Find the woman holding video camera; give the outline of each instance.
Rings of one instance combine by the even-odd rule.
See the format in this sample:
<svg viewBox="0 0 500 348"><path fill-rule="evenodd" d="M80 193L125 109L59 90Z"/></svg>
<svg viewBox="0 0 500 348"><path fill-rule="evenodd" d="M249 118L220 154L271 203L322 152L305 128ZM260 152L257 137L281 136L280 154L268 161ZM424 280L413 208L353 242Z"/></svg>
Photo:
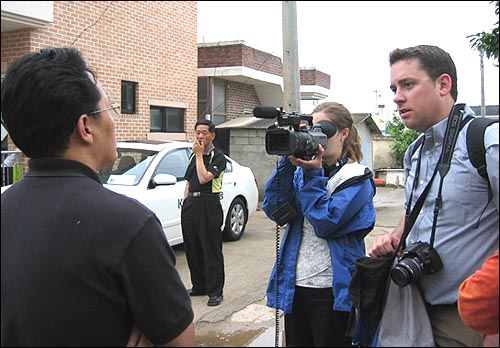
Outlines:
<svg viewBox="0 0 500 348"><path fill-rule="evenodd" d="M270 219L288 224L280 248L279 258L274 266L267 289L267 305L285 311L285 338L287 346L331 347L338 346L351 346L351 339L346 332L352 304L348 294L348 289L356 259L366 255L364 238L373 228L376 216L373 201L375 189L371 171L365 166L360 164L362 157L360 139L350 113L341 103L327 102L317 106L312 113L314 124L329 122L335 126L336 131L329 135L326 148L318 145L317 154L311 159L300 158L290 155L281 157L277 168L266 184L262 208ZM288 222L283 220L282 216L289 216Z"/></svg>

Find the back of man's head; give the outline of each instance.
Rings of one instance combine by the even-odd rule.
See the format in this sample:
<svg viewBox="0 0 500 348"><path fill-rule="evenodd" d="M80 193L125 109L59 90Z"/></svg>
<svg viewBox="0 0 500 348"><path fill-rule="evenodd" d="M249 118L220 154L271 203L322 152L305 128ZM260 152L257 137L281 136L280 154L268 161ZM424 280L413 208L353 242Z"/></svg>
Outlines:
<svg viewBox="0 0 500 348"><path fill-rule="evenodd" d="M90 78L89 74L93 75L78 51L73 48L53 48L29 53L13 62L8 68L1 89L1 110L8 132L16 146L23 151L25 155L32 158L49 157L58 157L67 149L70 137L80 116L95 109L100 99L100 95L94 81Z"/></svg>

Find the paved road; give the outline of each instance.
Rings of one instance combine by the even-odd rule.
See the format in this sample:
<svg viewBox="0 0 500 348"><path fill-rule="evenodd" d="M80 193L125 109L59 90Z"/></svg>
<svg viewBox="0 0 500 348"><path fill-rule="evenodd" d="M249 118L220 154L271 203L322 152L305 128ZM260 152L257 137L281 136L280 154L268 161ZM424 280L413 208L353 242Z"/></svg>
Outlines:
<svg viewBox="0 0 500 348"><path fill-rule="evenodd" d="M268 278L275 260L276 250L276 228L273 222L268 219L262 211L258 210L250 219L245 232L241 240L236 242L224 242L223 249L225 261L226 282L224 290L224 301L220 306L214 307L207 306L208 297L196 297L192 298L193 307L195 312L196 344L202 347L237 347L252 346L256 347L275 346L275 310L265 306L265 294ZM376 228L366 237L367 250L376 235L391 231L399 220L403 213L404 190L400 188L377 187L377 193L374 202L377 212ZM186 286L191 287L185 255L182 246L176 246L175 250L177 258L177 268ZM281 235L284 229L280 229Z"/></svg>

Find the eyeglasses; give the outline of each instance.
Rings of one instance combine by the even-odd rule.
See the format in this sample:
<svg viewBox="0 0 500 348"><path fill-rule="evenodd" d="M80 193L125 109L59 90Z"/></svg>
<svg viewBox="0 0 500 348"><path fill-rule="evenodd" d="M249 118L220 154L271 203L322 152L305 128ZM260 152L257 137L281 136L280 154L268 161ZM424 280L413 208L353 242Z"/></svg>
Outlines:
<svg viewBox="0 0 500 348"><path fill-rule="evenodd" d="M115 112L116 116L120 116L120 112L116 110L120 110L120 106L117 104L112 103L109 107L100 110L94 111L87 113L89 115L93 115L101 113L105 111L112 110Z"/></svg>

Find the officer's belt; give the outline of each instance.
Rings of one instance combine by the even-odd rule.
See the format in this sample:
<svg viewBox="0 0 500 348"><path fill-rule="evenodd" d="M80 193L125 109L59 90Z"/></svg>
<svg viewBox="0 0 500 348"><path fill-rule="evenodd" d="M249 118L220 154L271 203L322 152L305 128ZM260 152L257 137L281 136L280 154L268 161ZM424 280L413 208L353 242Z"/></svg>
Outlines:
<svg viewBox="0 0 500 348"><path fill-rule="evenodd" d="M217 193L207 192L189 192L189 196L192 197L196 198L209 197L222 197L222 192Z"/></svg>

